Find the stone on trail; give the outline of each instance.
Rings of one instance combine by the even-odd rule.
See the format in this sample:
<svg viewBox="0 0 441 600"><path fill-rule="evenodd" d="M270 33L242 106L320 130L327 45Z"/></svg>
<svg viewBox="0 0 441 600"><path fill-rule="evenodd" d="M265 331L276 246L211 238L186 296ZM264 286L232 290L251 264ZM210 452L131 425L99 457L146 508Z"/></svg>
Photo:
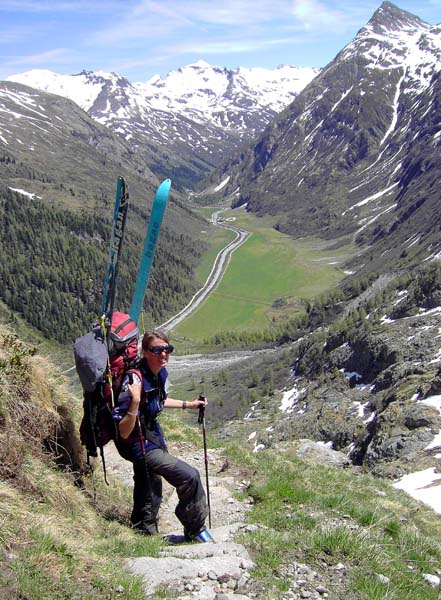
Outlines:
<svg viewBox="0 0 441 600"><path fill-rule="evenodd" d="M179 589L189 583L202 593L202 587L206 595L207 586L211 588L214 594L221 583L231 582L232 589L237 588L237 583L254 565L245 547L231 541L221 541L199 544L173 545L166 547L158 558L146 557L128 559L129 569L135 574L143 578L143 588L147 597L153 595L157 589L164 586ZM215 540L227 537L225 528L211 530ZM193 598L200 597L193 594Z"/></svg>

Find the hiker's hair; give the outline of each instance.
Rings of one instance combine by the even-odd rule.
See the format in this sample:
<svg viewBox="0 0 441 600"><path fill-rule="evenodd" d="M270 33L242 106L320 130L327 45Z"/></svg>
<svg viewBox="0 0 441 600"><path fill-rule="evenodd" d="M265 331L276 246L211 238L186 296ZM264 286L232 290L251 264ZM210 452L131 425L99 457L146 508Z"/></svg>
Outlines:
<svg viewBox="0 0 441 600"><path fill-rule="evenodd" d="M142 339L142 349L147 351L150 347L152 340L156 338L161 340L168 344L169 340L166 334L159 330L153 330L145 333Z"/></svg>

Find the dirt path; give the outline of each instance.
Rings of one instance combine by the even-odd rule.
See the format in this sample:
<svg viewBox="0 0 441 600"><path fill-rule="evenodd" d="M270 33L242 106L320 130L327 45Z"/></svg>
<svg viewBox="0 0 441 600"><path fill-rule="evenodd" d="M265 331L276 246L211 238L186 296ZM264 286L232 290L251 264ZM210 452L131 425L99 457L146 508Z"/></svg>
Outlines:
<svg viewBox="0 0 441 600"><path fill-rule="evenodd" d="M356 598L348 592L347 580L349 571L344 564L330 565L322 561L320 570L291 558L278 568L278 577L288 584L288 588L284 593L273 590L269 597L261 584L252 577L253 562L246 548L235 541L236 533L261 530L268 536L272 532L263 526L245 523L247 513L250 508L250 500L239 501L234 492L247 490L249 484L247 473L228 463L221 449L208 449L208 467L212 525L211 530L215 543L195 544L165 545L159 557L127 558L128 569L142 578L146 599L169 598L176 600L258 600L264 596L283 600L322 600L328 598L340 599ZM163 504L160 513L159 527L161 535L182 535L182 527L174 515L177 498L173 489L165 483ZM199 469L205 486L205 466L203 449L188 443L171 444L170 451ZM110 474L121 478L127 485L132 486L132 475L131 464L120 458L112 444L106 445L106 457Z"/></svg>

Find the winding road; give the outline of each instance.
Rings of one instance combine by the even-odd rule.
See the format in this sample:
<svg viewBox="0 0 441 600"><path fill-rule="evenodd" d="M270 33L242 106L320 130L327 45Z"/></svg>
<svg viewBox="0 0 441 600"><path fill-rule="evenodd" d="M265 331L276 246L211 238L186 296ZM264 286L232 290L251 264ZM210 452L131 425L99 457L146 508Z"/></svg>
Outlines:
<svg viewBox="0 0 441 600"><path fill-rule="evenodd" d="M175 327L195 310L217 286L226 270L230 259L233 252L245 242L251 234L250 232L219 221L219 215L224 209L214 212L211 218L212 224L218 227L231 230L236 233L236 238L221 250L216 257L213 267L203 287L199 289L187 305L177 314L160 326L163 331L169 331Z"/></svg>
<svg viewBox="0 0 441 600"><path fill-rule="evenodd" d="M227 268L229 260L233 252L249 238L251 232L238 228L219 220L219 214L226 209L222 209L213 213L211 219L212 224L218 227L231 230L236 233L235 239L224 247L216 256L213 267L203 287L199 289L187 305L177 314L158 327L164 331L168 331L177 325L186 318L205 300L209 293L213 291L220 281ZM225 352L207 357L201 354L188 356L174 357L172 370L177 374L186 373L195 369L217 368L250 356L250 352L243 351L232 353ZM63 372L65 373L72 372L75 368L75 365Z"/></svg>

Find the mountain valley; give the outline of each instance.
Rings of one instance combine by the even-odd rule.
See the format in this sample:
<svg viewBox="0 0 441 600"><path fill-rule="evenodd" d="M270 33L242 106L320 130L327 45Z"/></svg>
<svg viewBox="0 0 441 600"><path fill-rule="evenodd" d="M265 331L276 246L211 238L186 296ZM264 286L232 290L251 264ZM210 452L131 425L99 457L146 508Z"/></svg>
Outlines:
<svg viewBox="0 0 441 600"><path fill-rule="evenodd" d="M78 598L142 600L147 597L255 600L435 600L440 597L441 325L441 25L432 25L386 1L354 38L325 68L229 69L200 61L142 83L131 83L121 74L84 71L73 76L34 70L0 81L0 474L1 492L0 596L37 600ZM172 321L168 333L175 348L169 366L172 396L189 402L203 392L209 400L202 424L195 411L165 411L161 418L169 445L205 475L204 488L210 483L216 544L171 545L161 534L176 531L175 499L165 485L160 536L141 536L129 527L132 498L132 467L113 452L112 443L105 446L109 483L101 472L100 457L87 463L78 432L84 401L73 359L72 343L99 319L117 177L124 176L130 191L129 217L120 263L116 308L128 312L155 190L162 179L171 178L172 187L139 326L143 330L170 322L213 276L213 265L239 229L244 241L225 261L229 274L212 291L207 312L196 310L182 329ZM204 457L206 427L210 449Z"/></svg>
<svg viewBox="0 0 441 600"><path fill-rule="evenodd" d="M360 246L360 252L348 267L358 271L381 270L411 264L440 254L441 242L438 214L439 196L440 69L441 39L439 26L431 26L385 1L366 26L266 129L256 144L219 169L212 180L214 186L228 177L228 183L215 195L231 198L234 206L243 204L258 215L277 215L277 228L292 235L318 234L329 239L350 238Z"/></svg>

